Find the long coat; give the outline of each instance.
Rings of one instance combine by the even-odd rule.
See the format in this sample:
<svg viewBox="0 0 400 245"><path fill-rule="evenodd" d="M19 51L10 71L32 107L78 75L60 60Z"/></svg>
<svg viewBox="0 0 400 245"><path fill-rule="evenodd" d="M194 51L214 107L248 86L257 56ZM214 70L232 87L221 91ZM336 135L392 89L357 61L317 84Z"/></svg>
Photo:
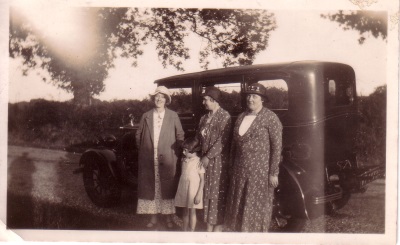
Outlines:
<svg viewBox="0 0 400 245"><path fill-rule="evenodd" d="M212 213L217 214L216 220L210 220L216 218L210 216L205 211L205 220L217 224L223 222L226 197L228 185L228 174L229 156L231 128L231 118L228 112L221 108L219 108L212 117L208 125L206 123L207 119L207 115L203 116L200 121L197 136L200 140L201 144L201 149L202 156L209 158L209 163L206 169L204 191L204 199L209 199L218 200L220 205L216 208L219 210L208 210ZM202 133L203 129L207 131L207 133Z"/></svg>
<svg viewBox="0 0 400 245"><path fill-rule="evenodd" d="M172 199L175 197L177 185L179 178L176 172L178 156L180 153L180 146L184 138L184 132L179 118L176 112L175 112L167 108L165 110L165 115L163 120L157 150L158 148L158 156L160 179L161 193L162 199ZM138 199L154 200L155 194L154 144L153 114L154 110L153 109L143 114L139 127L136 133L136 142L139 151L138 164Z"/></svg>
<svg viewBox="0 0 400 245"><path fill-rule="evenodd" d="M279 172L279 164L281 159L282 139L282 125L276 114L266 108L262 108L245 134L239 136L239 127L247 113L242 113L238 118L235 124L233 132L233 142L231 152L233 163L226 208L225 224L229 230L251 232L267 232L269 227L272 213L272 205L274 192L274 188L269 186L269 180L270 176L277 176Z"/></svg>

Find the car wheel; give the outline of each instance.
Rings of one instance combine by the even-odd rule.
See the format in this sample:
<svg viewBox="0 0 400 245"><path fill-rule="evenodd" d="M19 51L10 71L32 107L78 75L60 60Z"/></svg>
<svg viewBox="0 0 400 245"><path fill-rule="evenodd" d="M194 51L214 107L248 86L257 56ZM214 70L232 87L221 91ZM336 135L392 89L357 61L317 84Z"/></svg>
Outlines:
<svg viewBox="0 0 400 245"><path fill-rule="evenodd" d="M100 207L110 207L115 205L120 202L121 194L121 189L119 184L108 168L94 161L89 161L84 165L83 174L83 180L85 189L89 197L94 204Z"/></svg>
<svg viewBox="0 0 400 245"><path fill-rule="evenodd" d="M300 232L303 230L306 223L306 219L305 218L293 217L284 217L280 216L282 217L275 217L275 220L277 224L279 233L280 232Z"/></svg>
<svg viewBox="0 0 400 245"><path fill-rule="evenodd" d="M335 210L337 210L343 208L348 202L351 196L351 193L348 191L343 191L343 195L341 199L337 200L332 203L334 211Z"/></svg>
<svg viewBox="0 0 400 245"><path fill-rule="evenodd" d="M340 189L342 192L342 198L339 199L331 202L328 206L327 209L327 214L334 213L335 210L338 210L344 207L348 202L351 196L351 194L347 187L346 189L345 180L345 176L341 176L339 177L335 177L337 178L336 181L331 181L331 182L334 186L336 189ZM330 176L329 178L331 179L335 179ZM335 176L339 176L337 175L332 175Z"/></svg>

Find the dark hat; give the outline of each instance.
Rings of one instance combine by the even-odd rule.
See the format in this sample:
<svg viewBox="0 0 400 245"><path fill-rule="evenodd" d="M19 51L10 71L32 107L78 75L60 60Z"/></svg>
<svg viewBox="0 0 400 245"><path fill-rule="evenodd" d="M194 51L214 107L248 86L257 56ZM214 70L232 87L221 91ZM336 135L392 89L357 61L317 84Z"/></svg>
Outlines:
<svg viewBox="0 0 400 245"><path fill-rule="evenodd" d="M254 84L249 85L244 92L246 94L256 94L261 96L265 98L267 98L266 92L266 88L261 84L257 83L252 83Z"/></svg>
<svg viewBox="0 0 400 245"><path fill-rule="evenodd" d="M205 91L202 95L202 97L207 96L211 97L212 98L219 103L220 101L221 96L221 92L217 87L211 86L210 87L206 87Z"/></svg>

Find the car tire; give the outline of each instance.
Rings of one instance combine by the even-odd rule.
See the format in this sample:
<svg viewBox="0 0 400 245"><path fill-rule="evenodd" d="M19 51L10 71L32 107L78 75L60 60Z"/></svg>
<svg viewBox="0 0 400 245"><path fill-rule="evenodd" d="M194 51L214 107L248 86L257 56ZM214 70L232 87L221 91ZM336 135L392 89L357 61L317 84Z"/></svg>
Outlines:
<svg viewBox="0 0 400 245"><path fill-rule="evenodd" d="M294 217L285 217L279 216L281 217L275 217L275 220L277 224L277 232L288 232L286 233L293 232L299 232L303 231L304 227L306 224L307 219L306 218Z"/></svg>
<svg viewBox="0 0 400 245"><path fill-rule="evenodd" d="M85 189L89 197L93 203L97 206L106 208L114 206L119 203L121 196L121 188L118 182L111 172L108 167L95 161L90 161L85 163L83 171L83 180Z"/></svg>
<svg viewBox="0 0 400 245"><path fill-rule="evenodd" d="M306 219L302 218L292 217L287 220L287 224L283 227L282 226L282 231L285 232L298 232L303 231L304 227L306 223Z"/></svg>

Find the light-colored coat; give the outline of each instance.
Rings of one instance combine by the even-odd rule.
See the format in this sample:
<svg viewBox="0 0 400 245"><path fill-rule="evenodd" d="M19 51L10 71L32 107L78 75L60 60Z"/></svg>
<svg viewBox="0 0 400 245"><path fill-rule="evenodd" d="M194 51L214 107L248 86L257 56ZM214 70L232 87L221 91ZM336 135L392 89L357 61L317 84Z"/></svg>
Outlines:
<svg viewBox="0 0 400 245"><path fill-rule="evenodd" d="M179 118L176 112L166 108L165 114L162 125L157 150L158 148L158 156L161 191L162 199L174 199L176 192L177 184L179 180L179 176L177 176L177 162L181 144L184 139L184 132ZM154 153L154 143L153 114L154 110L153 109L143 114L139 127L136 133L136 142L139 151L138 164L139 168L138 175L138 199L154 200L155 192Z"/></svg>

